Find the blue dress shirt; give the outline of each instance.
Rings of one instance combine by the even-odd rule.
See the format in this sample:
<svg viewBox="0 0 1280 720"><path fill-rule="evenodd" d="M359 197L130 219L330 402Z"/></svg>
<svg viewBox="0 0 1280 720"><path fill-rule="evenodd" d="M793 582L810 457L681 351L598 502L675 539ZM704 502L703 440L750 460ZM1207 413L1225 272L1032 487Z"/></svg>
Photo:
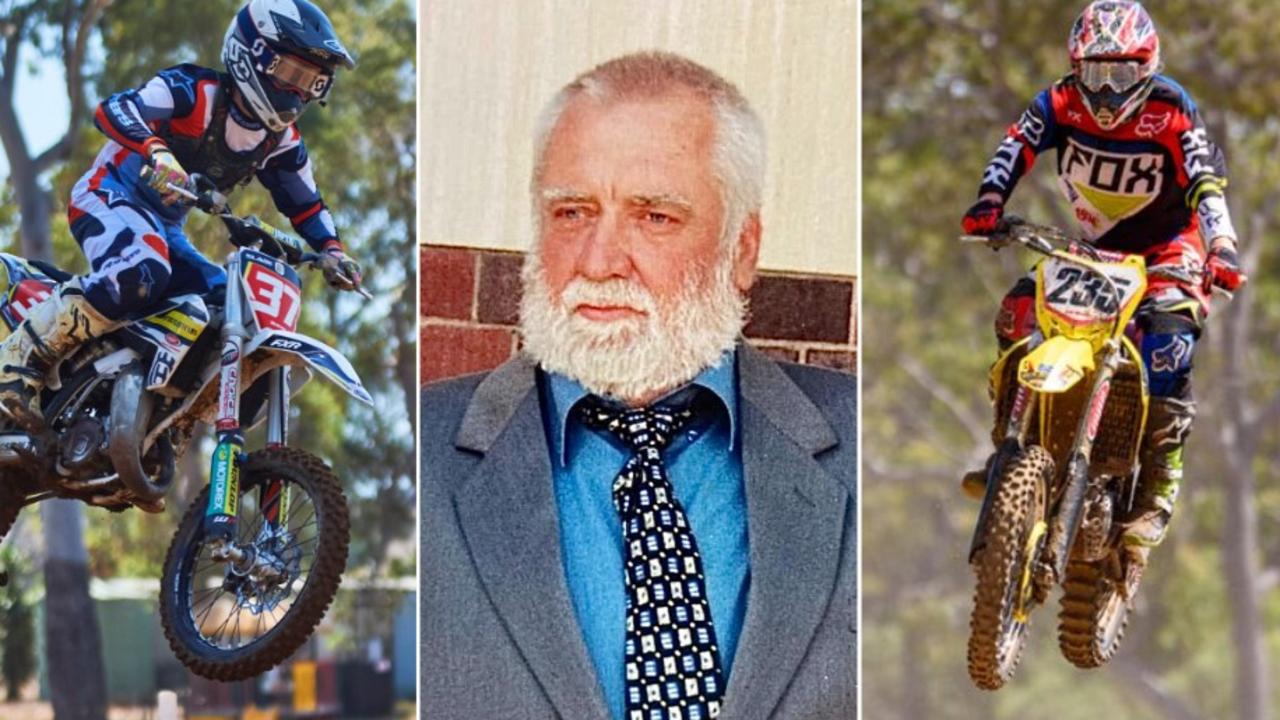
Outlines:
<svg viewBox="0 0 1280 720"><path fill-rule="evenodd" d="M541 374L544 421L549 437L564 570L575 613L613 718L621 720L625 713L625 615L624 554L621 523L613 504L612 484L631 453L616 437L589 429L570 411L589 393L580 384L559 374ZM677 499L684 508L703 561L708 599L727 686L745 612L749 583L747 518L740 444L735 437L739 426L735 353L727 352L716 365L702 372L690 383L714 394L713 411L697 418L674 439L663 455Z"/></svg>

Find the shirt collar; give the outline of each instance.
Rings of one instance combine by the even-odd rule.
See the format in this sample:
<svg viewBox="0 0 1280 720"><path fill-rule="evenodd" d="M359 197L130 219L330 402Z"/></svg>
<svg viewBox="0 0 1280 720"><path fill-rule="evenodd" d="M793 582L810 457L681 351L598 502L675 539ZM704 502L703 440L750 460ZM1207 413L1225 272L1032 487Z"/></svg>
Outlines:
<svg viewBox="0 0 1280 720"><path fill-rule="evenodd" d="M588 390L575 380L558 373L546 373L547 380L548 416L554 455L563 467L567 462L567 433L569 425L569 414L578 402L590 394ZM710 391L723 403L729 417L730 449L735 448L738 410L737 405L736 350L728 350L713 365L703 370L687 384L670 392L654 402L659 403L666 398L694 385Z"/></svg>

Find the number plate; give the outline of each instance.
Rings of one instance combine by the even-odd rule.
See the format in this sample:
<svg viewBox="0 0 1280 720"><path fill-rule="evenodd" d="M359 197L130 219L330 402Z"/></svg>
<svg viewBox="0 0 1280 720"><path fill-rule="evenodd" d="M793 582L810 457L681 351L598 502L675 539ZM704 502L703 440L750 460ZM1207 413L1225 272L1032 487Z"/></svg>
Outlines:
<svg viewBox="0 0 1280 720"><path fill-rule="evenodd" d="M247 299L252 309L258 329L295 331L301 307L300 283L297 273L286 264L261 253L246 250L242 251L241 264Z"/></svg>
<svg viewBox="0 0 1280 720"><path fill-rule="evenodd" d="M1084 324L1110 321L1131 302L1143 286L1141 269L1131 265L1117 264L1103 264L1098 266L1114 284L1114 289L1096 272L1091 272L1078 265L1051 258L1046 260L1043 270L1043 300L1048 310L1074 324Z"/></svg>

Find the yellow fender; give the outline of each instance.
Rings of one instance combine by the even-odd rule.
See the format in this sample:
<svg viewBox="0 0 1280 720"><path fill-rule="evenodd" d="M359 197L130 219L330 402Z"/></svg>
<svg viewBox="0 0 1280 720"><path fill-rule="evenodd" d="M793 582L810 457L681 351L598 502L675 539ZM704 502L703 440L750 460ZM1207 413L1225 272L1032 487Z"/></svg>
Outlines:
<svg viewBox="0 0 1280 720"><path fill-rule="evenodd" d="M1074 339L1059 335L1049 338L1022 358L1019 364L1018 377L1020 384L1040 393L1062 393L1074 386L1088 372L1095 368L1093 346L1089 340Z"/></svg>

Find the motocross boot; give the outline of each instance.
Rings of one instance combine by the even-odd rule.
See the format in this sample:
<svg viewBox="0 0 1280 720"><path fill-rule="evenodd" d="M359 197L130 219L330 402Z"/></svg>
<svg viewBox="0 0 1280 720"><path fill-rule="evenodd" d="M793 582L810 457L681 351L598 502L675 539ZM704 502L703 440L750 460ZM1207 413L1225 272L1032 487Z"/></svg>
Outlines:
<svg viewBox="0 0 1280 720"><path fill-rule="evenodd" d="M972 470L964 474L961 483L962 492L971 499L982 500L986 492L987 480L991 465L996 455L992 454L981 469Z"/></svg>
<svg viewBox="0 0 1280 720"><path fill-rule="evenodd" d="M40 393L44 386L47 373L65 356L85 342L117 327L120 323L104 317L88 303L77 279L72 278L48 298L31 309L27 317L0 346L0 407L26 429L39 429L43 424L40 403Z"/></svg>
<svg viewBox="0 0 1280 720"><path fill-rule="evenodd" d="M1194 401L1154 396L1150 402L1150 408L1141 455L1141 467L1134 505L1125 523L1123 543L1132 548L1154 548L1163 541L1176 502L1183 473L1183 451L1185 440L1195 415Z"/></svg>

